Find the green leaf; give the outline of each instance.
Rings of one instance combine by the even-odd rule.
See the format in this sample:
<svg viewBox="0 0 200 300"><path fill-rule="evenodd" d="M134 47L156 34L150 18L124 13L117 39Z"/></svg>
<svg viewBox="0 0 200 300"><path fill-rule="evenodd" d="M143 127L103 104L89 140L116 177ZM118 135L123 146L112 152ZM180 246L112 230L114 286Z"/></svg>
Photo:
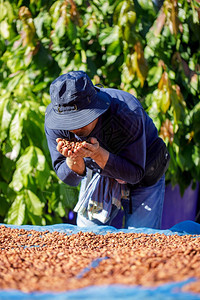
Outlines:
<svg viewBox="0 0 200 300"><path fill-rule="evenodd" d="M191 1L192 10L193 22L197 24L199 24L199 17L197 9L195 9L193 1Z"/></svg>
<svg viewBox="0 0 200 300"><path fill-rule="evenodd" d="M64 38L64 36L66 32L66 24L65 26L64 22L60 23L56 28L55 30L55 34L60 40L63 36Z"/></svg>
<svg viewBox="0 0 200 300"><path fill-rule="evenodd" d="M189 28L188 24L184 23L186 24L183 24L183 32L182 37L184 43L185 41L186 45L189 41L189 36L190 32L189 34Z"/></svg>
<svg viewBox="0 0 200 300"><path fill-rule="evenodd" d="M48 12L46 11L41 11L37 17L35 18L34 19L34 23L36 30L37 34L41 40L44 37L48 36L48 34L51 28L51 18Z"/></svg>
<svg viewBox="0 0 200 300"><path fill-rule="evenodd" d="M152 96L153 102L154 100L157 104L157 106L158 110L164 113L168 110L170 103L169 93L167 91L159 90L161 89L156 89L153 93L153 98Z"/></svg>
<svg viewBox="0 0 200 300"><path fill-rule="evenodd" d="M44 224L44 218L43 218L40 216L35 215L29 211L27 213L28 220L29 218L31 222L31 224L36 225L41 225L39 226L43 225L46 225L46 221Z"/></svg>
<svg viewBox="0 0 200 300"><path fill-rule="evenodd" d="M25 134L29 141L29 143L35 146L39 147L40 146L41 148L41 140L43 136L44 132L43 127L41 127L41 123L43 123L44 122L43 117L40 113L39 115L38 112L39 108L30 107L29 109L28 118L24 120L23 125L23 133ZM41 137L41 139L37 138L40 137Z"/></svg>
<svg viewBox="0 0 200 300"><path fill-rule="evenodd" d="M179 153L175 153L177 154L176 157L176 161L180 168L182 172L184 171L185 159L183 155L180 154L182 153L177 152Z"/></svg>
<svg viewBox="0 0 200 300"><path fill-rule="evenodd" d="M121 45L120 40L117 40L109 44L107 50L107 54L108 56L111 55L119 56L121 52Z"/></svg>
<svg viewBox="0 0 200 300"><path fill-rule="evenodd" d="M36 177L36 181L39 188L40 186L41 190L44 190L45 188L45 186L47 182L48 177L49 179L49 174L50 170L45 157L43 153L39 148L35 148L37 157L37 161L36 168L37 171L35 177Z"/></svg>
<svg viewBox="0 0 200 300"><path fill-rule="evenodd" d="M24 183L26 179L26 176L32 172L34 166L37 161L36 155L35 154L35 150L33 146L27 147L24 153L19 159L16 164L16 169L13 175L13 178L10 184L10 187L14 189L16 191L20 191L23 187Z"/></svg>
<svg viewBox="0 0 200 300"><path fill-rule="evenodd" d="M6 220L5 218L6 223L10 224L21 225L22 225L25 217L25 207L24 198L24 194L19 194L15 199L10 208L7 215Z"/></svg>
<svg viewBox="0 0 200 300"><path fill-rule="evenodd" d="M32 146L28 147L27 147L23 154L17 162L16 166L17 167L15 168L20 170L22 174L26 175L30 173L35 165L37 161L36 159L35 152L35 148Z"/></svg>
<svg viewBox="0 0 200 300"><path fill-rule="evenodd" d="M193 161L195 166L200 170L200 148L196 146L194 146L194 148L192 156Z"/></svg>
<svg viewBox="0 0 200 300"><path fill-rule="evenodd" d="M134 24L136 20L136 13L133 11L128 11L127 16L128 14L128 21L131 23L129 24Z"/></svg>
<svg viewBox="0 0 200 300"><path fill-rule="evenodd" d="M88 25L87 29L89 32L88 33L92 36L96 36L98 31L98 27L95 21L91 18L89 22L89 27Z"/></svg>
<svg viewBox="0 0 200 300"><path fill-rule="evenodd" d="M10 102L8 98L8 92L7 94L3 96L0 100L0 142L2 142L7 136L7 131L9 127L10 122L12 115L10 107Z"/></svg>
<svg viewBox="0 0 200 300"><path fill-rule="evenodd" d="M150 10L154 8L153 5L153 1L151 0L138 0L139 5L145 10Z"/></svg>
<svg viewBox="0 0 200 300"><path fill-rule="evenodd" d="M133 5L130 4L132 4L131 1L127 2L128 1L123 1L121 2L122 4L120 8L118 19L118 23L120 27L126 26L127 24L128 19L128 15L127 13L133 9Z"/></svg>
<svg viewBox="0 0 200 300"><path fill-rule="evenodd" d="M7 85L6 89L10 94L10 92L15 90L20 81L23 76L23 72L20 72L19 70L22 66L23 65L23 61L21 60L19 56L17 57L11 55L11 53L8 53L8 59L7 63L10 68L12 72L17 72L17 74L9 80ZM19 61L19 65L17 66L17 64ZM17 68L16 70L16 66Z"/></svg>
<svg viewBox="0 0 200 300"><path fill-rule="evenodd" d="M77 203L79 192L79 188L66 185L66 184L61 183L59 186L59 190L61 199L65 207L70 208L68 209L73 209L76 203Z"/></svg>
<svg viewBox="0 0 200 300"><path fill-rule="evenodd" d="M148 59L154 56L154 51L148 46L147 45L144 49L144 53L145 59Z"/></svg>
<svg viewBox="0 0 200 300"><path fill-rule="evenodd" d="M184 22L186 18L186 10L185 10L181 8L179 8L178 12L178 16L181 22Z"/></svg>
<svg viewBox="0 0 200 300"><path fill-rule="evenodd" d="M132 73L134 72L130 73L128 68L126 64L124 63L122 70L122 76L121 74L122 80L122 82L126 84L131 82L132 81L134 77L134 73Z"/></svg>
<svg viewBox="0 0 200 300"><path fill-rule="evenodd" d="M37 159L37 164L35 166L38 171L44 171L46 167L46 159L43 153L39 148L35 147L34 149L36 153Z"/></svg>
<svg viewBox="0 0 200 300"><path fill-rule="evenodd" d="M106 67L107 66L111 65L117 60L118 56L114 55L111 55L107 57Z"/></svg>
<svg viewBox="0 0 200 300"><path fill-rule="evenodd" d="M40 45L38 51L36 55L34 55L33 60L36 65L38 68L39 69L44 69L46 67L50 67L51 62L52 64L53 59L46 48L41 44ZM44 89L47 85L47 82L43 81L45 82L40 82L40 91L43 87ZM34 92L37 91L38 87L34 86L33 89Z"/></svg>
<svg viewBox="0 0 200 300"><path fill-rule="evenodd" d="M20 152L21 146L21 141L19 141L13 142L13 140L11 145L11 141L9 139L5 141L7 142L6 143L4 152L7 158L8 158L13 161L15 161L17 159Z"/></svg>
<svg viewBox="0 0 200 300"><path fill-rule="evenodd" d="M11 186L9 187L15 190L13 191L17 191L17 192L21 190L23 188L24 180L24 176L19 168L17 169L16 169L13 175L12 181L11 182L9 186Z"/></svg>
<svg viewBox="0 0 200 300"><path fill-rule="evenodd" d="M73 42L75 39L76 41L77 34L77 30L75 24L73 22L69 21L67 28L67 31L69 39Z"/></svg>
<svg viewBox="0 0 200 300"><path fill-rule="evenodd" d="M180 117L184 117L184 110L183 105L181 105L176 93L173 91L172 90L171 97L171 103L173 110L175 124L176 123L182 118Z"/></svg>
<svg viewBox="0 0 200 300"><path fill-rule="evenodd" d="M45 82L41 82L37 84L36 84L33 89L34 92L38 92L42 90L47 87L47 83Z"/></svg>
<svg viewBox="0 0 200 300"><path fill-rule="evenodd" d="M60 8L62 4L62 1L58 0L59 1L55 1L52 5L49 11L52 18L53 23L54 27L56 23L60 16Z"/></svg>
<svg viewBox="0 0 200 300"><path fill-rule="evenodd" d="M0 216L5 217L6 214L9 208L9 203L8 199L4 196L3 197L0 193L0 204L1 202L0 209Z"/></svg>
<svg viewBox="0 0 200 300"><path fill-rule="evenodd" d="M149 70L147 78L148 84L150 86L152 86L156 84L160 81L162 74L162 68L160 65L159 67L155 66L153 67Z"/></svg>
<svg viewBox="0 0 200 300"><path fill-rule="evenodd" d="M193 151L194 151L193 146L192 144L188 143L186 147L181 147L179 150L179 155L183 156L182 157L182 162L184 159L183 167L183 171L186 170L192 169L194 167L194 163L192 159L192 155Z"/></svg>
<svg viewBox="0 0 200 300"><path fill-rule="evenodd" d="M0 10L2 15L2 10L3 8L3 13L4 17L6 17L4 16L8 17L9 24L10 23L12 23L15 18L16 18L14 14L14 5L13 7L9 1L5 1L3 3L1 2ZM6 11L6 15L5 16L5 11Z"/></svg>
<svg viewBox="0 0 200 300"><path fill-rule="evenodd" d="M15 144L15 141L17 141L21 140L22 136L23 124L23 119L21 114L21 110L19 109L20 110L16 111L15 115L12 121L11 120L10 129L10 134L9 132L10 139L13 145Z"/></svg>
<svg viewBox="0 0 200 300"><path fill-rule="evenodd" d="M6 40L10 38L11 36L11 27L9 23L8 24L7 20L2 20L4 21L0 22L0 33L2 37Z"/></svg>
<svg viewBox="0 0 200 300"><path fill-rule="evenodd" d="M194 111L192 122L192 123L194 134L194 140L196 144L196 145L200 145L200 125L199 127L200 121L200 103L199 103L194 107L193 111Z"/></svg>
<svg viewBox="0 0 200 300"><path fill-rule="evenodd" d="M7 13L7 9L4 3L1 2L0 5L0 9L1 13L0 18L0 22L6 17Z"/></svg>
<svg viewBox="0 0 200 300"><path fill-rule="evenodd" d="M15 163L11 160L5 156L4 155L1 159L0 169L0 173L3 179L8 183L10 182L15 168Z"/></svg>
<svg viewBox="0 0 200 300"><path fill-rule="evenodd" d="M42 215L42 211L44 206L44 202L43 204L38 197L30 190L24 190L24 200L27 206L27 209L32 213L37 216L41 216Z"/></svg>
<svg viewBox="0 0 200 300"><path fill-rule="evenodd" d="M114 42L118 41L119 37L119 28L120 27L116 26L113 28L109 27L103 30L101 34L99 36L99 42L102 46L103 45L109 44L109 45Z"/></svg>
<svg viewBox="0 0 200 300"><path fill-rule="evenodd" d="M53 221L53 216L49 214L46 214L44 215L46 224L44 225L55 224Z"/></svg>
<svg viewBox="0 0 200 300"><path fill-rule="evenodd" d="M0 182L0 216L4 217L6 214L9 208L9 199L7 197L7 192L9 188L8 189L8 184L4 182Z"/></svg>
<svg viewBox="0 0 200 300"><path fill-rule="evenodd" d="M82 61L81 60L81 54L80 56L79 52L77 52L74 57L74 61L75 65L80 65Z"/></svg>
<svg viewBox="0 0 200 300"><path fill-rule="evenodd" d="M65 210L61 201L58 201L55 209L55 212L58 213L59 217L64 217L66 214Z"/></svg>
<svg viewBox="0 0 200 300"><path fill-rule="evenodd" d="M159 44L161 40L160 34L159 36L155 36L153 32L151 31L149 31L146 36L147 40L147 48L148 46L151 50L155 51Z"/></svg>

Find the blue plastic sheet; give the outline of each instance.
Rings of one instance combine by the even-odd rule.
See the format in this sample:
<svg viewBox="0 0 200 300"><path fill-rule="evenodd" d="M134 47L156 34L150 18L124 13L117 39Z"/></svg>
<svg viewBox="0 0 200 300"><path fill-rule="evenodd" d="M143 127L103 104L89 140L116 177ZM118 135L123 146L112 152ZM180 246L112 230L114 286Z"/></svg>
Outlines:
<svg viewBox="0 0 200 300"><path fill-rule="evenodd" d="M74 291L70 291L57 293L49 292L43 292L25 293L20 291L10 290L0 290L0 299L5 300L31 300L42 299L46 300L85 299L104 299L104 300L108 299L112 300L117 299L124 299L151 300L158 300L162 299L169 300L200 300L200 295L192 293L186 293L181 291L182 286L196 279L191 278L187 281L167 283L155 288L147 288L136 286L132 287L123 285L93 286L92 286ZM73 234L80 231L85 232L93 232L97 234L105 234L108 232L135 232L151 234L154 233L163 233L166 235L171 235L176 234L180 235L193 234L200 234L200 225L192 221L184 221L167 230L158 230L147 228L139 228L119 229L109 226L94 226L87 228L80 228L74 225L68 224L59 224L47 226L37 226L25 225L21 226L9 225L3 224L6 226L13 228L42 231L48 230L51 232L56 231L68 234Z"/></svg>

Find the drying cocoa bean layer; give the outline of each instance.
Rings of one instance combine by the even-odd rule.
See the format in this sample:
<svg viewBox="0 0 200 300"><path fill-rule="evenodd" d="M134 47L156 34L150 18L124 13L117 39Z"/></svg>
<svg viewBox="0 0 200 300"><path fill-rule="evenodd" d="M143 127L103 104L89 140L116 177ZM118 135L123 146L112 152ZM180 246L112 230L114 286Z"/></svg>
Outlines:
<svg viewBox="0 0 200 300"><path fill-rule="evenodd" d="M14 229L2 225L0 228L0 289L17 289L25 292L42 291L49 291L56 292L71 290L96 285L108 285L113 284L138 285L148 287L155 287L165 283L180 281L193 277L198 281L186 286L181 290L200 293L200 237L196 235L175 235L167 236L163 234L126 233L120 232L100 235L90 232L80 232L76 234L70 234L46 231L40 232L34 230Z"/></svg>

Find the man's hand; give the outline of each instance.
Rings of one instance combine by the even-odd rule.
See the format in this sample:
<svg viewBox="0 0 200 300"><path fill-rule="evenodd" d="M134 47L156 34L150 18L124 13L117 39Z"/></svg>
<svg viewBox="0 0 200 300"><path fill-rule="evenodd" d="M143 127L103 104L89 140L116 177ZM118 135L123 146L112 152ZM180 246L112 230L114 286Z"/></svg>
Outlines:
<svg viewBox="0 0 200 300"><path fill-rule="evenodd" d="M79 165L80 165L83 172L85 171L85 164L83 158L85 157L89 157L93 159L102 169L104 168L108 160L109 156L109 152L101 147L100 147L99 143L97 139L93 137L92 137L86 142L85 140L81 145L81 147L76 147L73 151L64 146L64 142L59 138L56 140L58 144L57 146L57 150L68 159L66 161L68 165L74 172L74 170ZM83 170L83 163L84 165L84 171ZM76 171L78 174L81 174ZM76 167L73 165L77 165Z"/></svg>
<svg viewBox="0 0 200 300"><path fill-rule="evenodd" d="M64 146L64 143L62 139L61 138L57 138L56 141L58 143L57 146L57 151L59 151L62 155L66 157L66 162L69 168L73 171L80 175L83 175L85 172L85 163L83 159L83 157L75 155L73 151L72 150L68 150L68 148Z"/></svg>
<svg viewBox="0 0 200 300"><path fill-rule="evenodd" d="M80 157L89 157L93 159L102 169L104 168L108 160L109 156L109 152L101 147L100 147L99 143L97 139L93 137L90 137L87 143L86 141L81 147L74 150L74 155L76 155Z"/></svg>

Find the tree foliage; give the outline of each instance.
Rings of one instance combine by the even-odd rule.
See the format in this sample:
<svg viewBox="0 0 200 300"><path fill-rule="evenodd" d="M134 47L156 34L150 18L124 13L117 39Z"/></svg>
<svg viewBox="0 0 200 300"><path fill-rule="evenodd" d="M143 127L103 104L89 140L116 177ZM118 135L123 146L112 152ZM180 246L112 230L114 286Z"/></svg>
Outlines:
<svg viewBox="0 0 200 300"><path fill-rule="evenodd" d="M108 87L120 88L137 96L154 121L161 136L165 139L172 157L167 175L167 182L180 185L182 193L189 184L200 180L200 111L199 94L200 68L199 61L200 53L199 44L200 28L199 24L200 6L198 0L165 0L160 8L150 0L96 0L92 1L74 0L15 0L0 2L0 86L1 90L0 111L0 160L0 221L16 224L49 224L61 222L67 211L73 207L77 199L78 189L66 185L59 181L52 168L43 128L45 108L50 103L49 92L50 83L60 74L73 70L85 70L95 83L102 83Z"/></svg>

